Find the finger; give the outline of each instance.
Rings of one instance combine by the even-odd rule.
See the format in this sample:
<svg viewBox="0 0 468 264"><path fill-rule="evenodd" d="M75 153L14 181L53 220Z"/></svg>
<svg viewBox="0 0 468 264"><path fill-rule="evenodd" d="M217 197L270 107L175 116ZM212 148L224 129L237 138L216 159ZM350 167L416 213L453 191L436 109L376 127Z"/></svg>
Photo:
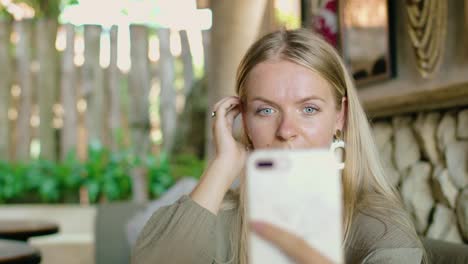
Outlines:
<svg viewBox="0 0 468 264"><path fill-rule="evenodd" d="M215 120L215 122L213 122L213 129L214 129L219 133L232 133L232 130L234 122L235 117L240 114L240 110L236 107L229 107L233 109L229 110L219 110L216 115Z"/></svg>
<svg viewBox="0 0 468 264"><path fill-rule="evenodd" d="M275 245L291 258L298 263L330 263L328 259L322 256L319 252L312 248L308 246L306 242L302 239L280 228L270 224L263 222L253 222L252 226L254 230L259 236Z"/></svg>
<svg viewBox="0 0 468 264"><path fill-rule="evenodd" d="M228 96L226 97L225 97L221 99L214 105L212 109L214 110L212 111L217 111L217 110L222 103L223 105L226 101L231 100L238 98L237 96Z"/></svg>
<svg viewBox="0 0 468 264"><path fill-rule="evenodd" d="M213 107L213 110L216 110L220 104L229 99L230 98L232 97L230 96L226 96L228 97L224 97L217 101Z"/></svg>
<svg viewBox="0 0 468 264"><path fill-rule="evenodd" d="M264 222L253 222L252 226L254 230L259 236L268 241L272 243L293 259L297 260L304 258L299 255L304 250L297 250L303 246L302 240L287 232L282 229Z"/></svg>
<svg viewBox="0 0 468 264"><path fill-rule="evenodd" d="M216 109L215 109L217 116L219 112L221 117L222 116L234 107L238 105L240 103L240 99L237 97L230 97L228 98L227 98L218 104Z"/></svg>
<svg viewBox="0 0 468 264"><path fill-rule="evenodd" d="M228 112L226 116L228 129L230 130L233 136L234 136L235 131L233 130L235 125L235 120L238 115L240 115L241 112L239 108L237 107Z"/></svg>
<svg viewBox="0 0 468 264"><path fill-rule="evenodd" d="M216 123L217 117L221 116L224 114L219 110L226 107L220 107L224 105L225 105L229 102L235 102L235 99L238 97L232 96L227 96L229 97L225 97L218 101L213 108L213 111L217 113L216 114L213 118L215 122L211 122L212 124L212 129L213 133L216 126Z"/></svg>
<svg viewBox="0 0 468 264"><path fill-rule="evenodd" d="M232 133L232 129L234 121L234 117L238 115L240 111L236 110L236 109L240 102L239 97L231 96L232 97L227 97L222 100L220 100L217 104L216 114L212 123L212 131L215 142L218 144L218 140L222 140L224 134L226 136L232 135L230 136L233 137Z"/></svg>
<svg viewBox="0 0 468 264"><path fill-rule="evenodd" d="M239 115L241 112L239 104L234 104L234 105L230 107L226 114L226 117L230 123L231 125L237 115Z"/></svg>
<svg viewBox="0 0 468 264"><path fill-rule="evenodd" d="M220 104L216 110L215 121L216 123L220 123L220 128L229 125L226 121L227 114L228 114L230 110L231 110L239 105L240 101L238 98L229 98L224 101Z"/></svg>

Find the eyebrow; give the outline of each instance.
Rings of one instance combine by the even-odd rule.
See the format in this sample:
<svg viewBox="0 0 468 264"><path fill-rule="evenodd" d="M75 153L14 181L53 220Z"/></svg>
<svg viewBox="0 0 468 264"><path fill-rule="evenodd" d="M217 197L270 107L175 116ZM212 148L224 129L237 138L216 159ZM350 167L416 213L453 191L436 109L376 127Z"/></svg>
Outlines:
<svg viewBox="0 0 468 264"><path fill-rule="evenodd" d="M307 97L302 99L296 102L297 104L307 102L305 101L314 100L319 100L323 102L327 102L322 98L317 96L309 96ZM262 101L266 102L270 104L276 105L278 104L274 102L265 98L258 96L256 97L254 97L251 101L261 100Z"/></svg>

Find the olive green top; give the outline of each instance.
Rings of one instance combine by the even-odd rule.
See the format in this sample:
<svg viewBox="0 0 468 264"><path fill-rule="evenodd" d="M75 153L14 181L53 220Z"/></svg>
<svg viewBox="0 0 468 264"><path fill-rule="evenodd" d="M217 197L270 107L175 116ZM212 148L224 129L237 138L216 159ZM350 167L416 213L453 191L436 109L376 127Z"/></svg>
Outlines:
<svg viewBox="0 0 468 264"><path fill-rule="evenodd" d="M239 220L237 208L222 210L216 215L194 202L189 196L185 195L175 203L157 210L146 224L139 237L132 253L132 264L171 263L185 264L238 263L238 255L237 244L230 241L239 241ZM352 241L345 250L345 259L347 264L358 263L401 264L408 263L421 264L423 251L416 242L396 226L363 213L358 213L352 225Z"/></svg>

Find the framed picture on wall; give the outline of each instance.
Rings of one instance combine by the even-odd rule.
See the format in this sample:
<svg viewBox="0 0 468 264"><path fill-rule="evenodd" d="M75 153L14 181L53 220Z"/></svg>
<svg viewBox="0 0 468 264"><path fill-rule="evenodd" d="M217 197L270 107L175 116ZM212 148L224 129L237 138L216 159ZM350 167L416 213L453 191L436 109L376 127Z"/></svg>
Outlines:
<svg viewBox="0 0 468 264"><path fill-rule="evenodd" d="M302 0L302 26L311 29L322 36L326 41L339 50L339 24L338 15L339 17L338 8L338 0Z"/></svg>
<svg viewBox="0 0 468 264"><path fill-rule="evenodd" d="M305 27L311 28L322 36L340 52L350 72L358 85L389 79L394 75L394 70L393 43L391 31L392 30L391 21L392 8L390 0L303 0L303 6L306 10L303 13L303 21Z"/></svg>

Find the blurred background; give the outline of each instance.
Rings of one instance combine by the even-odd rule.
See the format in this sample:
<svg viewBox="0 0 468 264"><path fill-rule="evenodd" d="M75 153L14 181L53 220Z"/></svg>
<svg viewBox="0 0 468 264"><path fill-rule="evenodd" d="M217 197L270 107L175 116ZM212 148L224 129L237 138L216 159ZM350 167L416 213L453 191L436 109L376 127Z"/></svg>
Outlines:
<svg viewBox="0 0 468 264"><path fill-rule="evenodd" d="M251 44L262 35L275 30L305 27L321 35L342 55L355 80L361 101L370 118L378 147L390 181L399 191L421 235L458 243L468 243L468 48L468 1L338 0L258 0L254 1L174 0L0 0L0 238L17 239L10 234L22 232L26 246L33 246L44 263L128 263L129 250L134 238L152 211L190 191L196 183L212 153L210 122L211 106L222 97L234 94L235 73L241 58Z"/></svg>

